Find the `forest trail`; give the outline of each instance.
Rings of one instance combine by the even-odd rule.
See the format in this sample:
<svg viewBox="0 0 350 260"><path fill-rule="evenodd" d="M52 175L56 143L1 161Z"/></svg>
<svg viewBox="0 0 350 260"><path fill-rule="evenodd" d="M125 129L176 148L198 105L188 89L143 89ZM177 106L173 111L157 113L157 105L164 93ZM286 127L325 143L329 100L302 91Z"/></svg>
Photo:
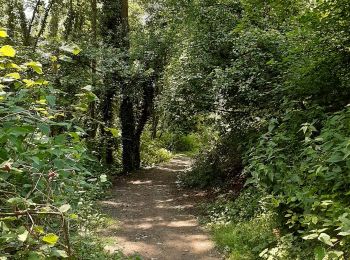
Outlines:
<svg viewBox="0 0 350 260"><path fill-rule="evenodd" d="M216 250L207 232L200 227L195 216L196 205L204 199L204 194L200 192L189 191L178 188L176 184L178 174L190 167L191 162L189 158L182 156L178 156L169 162L150 169L141 170L133 175L119 180L113 189L111 198L102 202L103 212L119 222L101 231L100 235L112 242L105 248L112 252L120 249L125 255L139 254L143 259L196 260L207 260L222 259Z"/></svg>

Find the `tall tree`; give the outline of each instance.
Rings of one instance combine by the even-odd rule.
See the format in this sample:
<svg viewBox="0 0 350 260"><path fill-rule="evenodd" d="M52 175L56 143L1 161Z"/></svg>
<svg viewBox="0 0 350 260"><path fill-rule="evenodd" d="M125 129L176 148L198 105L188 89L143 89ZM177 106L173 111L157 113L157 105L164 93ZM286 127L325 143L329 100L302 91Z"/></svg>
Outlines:
<svg viewBox="0 0 350 260"><path fill-rule="evenodd" d="M101 24L101 34L104 41L108 46L114 48L117 53L118 49L127 53L129 45L128 36L128 1L124 0L103 0L103 6ZM114 102L115 96L119 87L125 91L126 89L126 80L121 76L119 72L115 71L111 73L106 73L104 80L105 87L102 99L102 104L101 108L103 121L105 125L101 130L105 149L105 161L108 165L113 163L114 139L112 135L108 129L113 128L115 116L114 110ZM130 102L127 109L132 111L132 103ZM122 108L125 108L125 103L123 103Z"/></svg>

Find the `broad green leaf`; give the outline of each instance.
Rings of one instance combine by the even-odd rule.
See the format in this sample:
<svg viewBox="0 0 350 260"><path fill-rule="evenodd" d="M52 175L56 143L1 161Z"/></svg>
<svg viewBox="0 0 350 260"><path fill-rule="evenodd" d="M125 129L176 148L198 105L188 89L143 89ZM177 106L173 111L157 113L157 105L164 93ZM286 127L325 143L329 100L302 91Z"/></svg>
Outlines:
<svg viewBox="0 0 350 260"><path fill-rule="evenodd" d="M38 127L42 133L48 136L50 135L50 130L51 132L50 125L46 124L39 124Z"/></svg>
<svg viewBox="0 0 350 260"><path fill-rule="evenodd" d="M9 199L6 201L10 204L15 205L26 204L27 200L26 202L26 199L19 197L14 197Z"/></svg>
<svg viewBox="0 0 350 260"><path fill-rule="evenodd" d="M76 45L73 49L72 53L75 55L78 55L81 51L81 49L77 46Z"/></svg>
<svg viewBox="0 0 350 260"><path fill-rule="evenodd" d="M107 182L107 175L104 174L100 176L100 182L105 183L103 182Z"/></svg>
<svg viewBox="0 0 350 260"><path fill-rule="evenodd" d="M10 73L5 75L6 78L10 78L15 79L17 80L21 78L20 74L15 72L16 73Z"/></svg>
<svg viewBox="0 0 350 260"><path fill-rule="evenodd" d="M313 233L302 237L304 240L308 240L315 239L319 236L318 235L317 233Z"/></svg>
<svg viewBox="0 0 350 260"><path fill-rule="evenodd" d="M11 46L9 45L5 45L0 48L0 56L11 57L15 57L16 53L15 49Z"/></svg>
<svg viewBox="0 0 350 260"><path fill-rule="evenodd" d="M9 129L10 134L16 136L24 136L28 134L33 132L34 129L30 126L20 126L16 127L13 127Z"/></svg>
<svg viewBox="0 0 350 260"><path fill-rule="evenodd" d="M22 242L25 242L27 240L29 233L26 229L22 234L18 235L18 240Z"/></svg>
<svg viewBox="0 0 350 260"><path fill-rule="evenodd" d="M318 238L320 241L330 246L333 246L333 244L329 235L325 233L321 233Z"/></svg>
<svg viewBox="0 0 350 260"><path fill-rule="evenodd" d="M0 30L0 38L4 38L8 37L8 35L6 31L4 30Z"/></svg>
<svg viewBox="0 0 350 260"><path fill-rule="evenodd" d="M316 247L314 251L315 257L316 260L323 260L325 258L326 254L326 250L322 247Z"/></svg>
<svg viewBox="0 0 350 260"><path fill-rule="evenodd" d="M24 79L22 80L26 85L26 87L32 87L36 85L35 81L28 79Z"/></svg>
<svg viewBox="0 0 350 260"><path fill-rule="evenodd" d="M56 103L56 97L51 95L47 96L46 95L46 99L47 101L50 106L54 106Z"/></svg>
<svg viewBox="0 0 350 260"><path fill-rule="evenodd" d="M50 245L55 245L57 242L59 238L58 236L52 233L50 233L46 235L42 238L42 242L43 241L49 244Z"/></svg>
<svg viewBox="0 0 350 260"><path fill-rule="evenodd" d="M350 231L344 231L337 234L340 236L349 236L350 235Z"/></svg>
<svg viewBox="0 0 350 260"><path fill-rule="evenodd" d="M32 61L25 64L28 67L32 68L36 73L41 74L43 73L42 68L42 64L38 62Z"/></svg>
<svg viewBox="0 0 350 260"><path fill-rule="evenodd" d="M62 213L64 213L68 211L71 207L69 204L66 204L62 205L60 208L59 206L59 211Z"/></svg>
<svg viewBox="0 0 350 260"><path fill-rule="evenodd" d="M10 63L9 65L8 63L8 67L13 69L22 70L20 66L14 63Z"/></svg>

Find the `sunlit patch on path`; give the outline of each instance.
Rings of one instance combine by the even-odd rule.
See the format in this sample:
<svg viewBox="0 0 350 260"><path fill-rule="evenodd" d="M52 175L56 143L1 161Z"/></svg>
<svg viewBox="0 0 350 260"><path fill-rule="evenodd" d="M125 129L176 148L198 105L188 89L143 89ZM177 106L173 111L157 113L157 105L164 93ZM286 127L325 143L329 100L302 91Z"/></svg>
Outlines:
<svg viewBox="0 0 350 260"><path fill-rule="evenodd" d="M105 248L111 252L118 250L122 250L125 254L130 255L137 253L141 255L144 259L163 259L190 260L202 259L207 260L222 259L216 251L213 243L205 230L202 229L199 225L193 211L197 201L201 194L191 194L183 190L177 188L176 183L178 173L190 167L190 160L185 157L177 157L170 162L154 168L141 171L128 178L123 179L114 187L112 198L101 202L103 207L104 212L114 219L118 220L118 225L112 225L101 231L101 235L113 241L115 241Z"/></svg>

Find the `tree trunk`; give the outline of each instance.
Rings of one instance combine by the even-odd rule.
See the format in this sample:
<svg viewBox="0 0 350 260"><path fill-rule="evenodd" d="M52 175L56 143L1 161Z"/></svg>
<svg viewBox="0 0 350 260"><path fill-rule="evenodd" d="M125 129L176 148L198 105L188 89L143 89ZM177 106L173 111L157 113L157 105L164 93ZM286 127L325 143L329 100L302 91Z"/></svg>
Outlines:
<svg viewBox="0 0 350 260"><path fill-rule="evenodd" d="M141 135L137 134L135 134L134 139L134 170L137 170L141 168Z"/></svg>
<svg viewBox="0 0 350 260"><path fill-rule="evenodd" d="M114 48L128 51L129 47L128 34L128 0L103 0L103 14L101 24L101 34L106 44ZM121 111L123 111L122 128L122 139L125 155L123 151L123 160L133 169L133 155L132 150L133 144L128 141L133 139L128 136L134 134L134 120L133 105L129 95L123 95L121 105ZM107 89L106 94L102 99L103 105L103 113L106 114L108 109L109 116L104 116L103 120L105 124L105 127L113 127L114 123L114 112L113 99L117 92L117 86L121 85L122 94L126 93L127 90L124 84L126 80L121 77L117 71L112 73L107 73L104 78L104 82ZM114 138L109 131L103 130L102 131L102 139L107 140L105 143L105 151L106 163L109 164L113 163Z"/></svg>
<svg viewBox="0 0 350 260"><path fill-rule="evenodd" d="M124 95L121 105L120 110L120 114L122 133L122 146L123 152L122 150L123 172L125 173L129 173L135 170L135 145L134 141L135 133L135 121L133 108L133 104L130 97Z"/></svg>
<svg viewBox="0 0 350 260"><path fill-rule="evenodd" d="M105 150L105 160L106 164L113 164L114 162L113 154L114 146L114 139L113 137L107 129L113 127L113 122L114 116L113 109L114 111L113 105L114 93L113 84L109 85L106 91L102 106L103 118L104 123L105 121L105 125L103 129L102 128L102 133L104 137L104 141L103 139Z"/></svg>

